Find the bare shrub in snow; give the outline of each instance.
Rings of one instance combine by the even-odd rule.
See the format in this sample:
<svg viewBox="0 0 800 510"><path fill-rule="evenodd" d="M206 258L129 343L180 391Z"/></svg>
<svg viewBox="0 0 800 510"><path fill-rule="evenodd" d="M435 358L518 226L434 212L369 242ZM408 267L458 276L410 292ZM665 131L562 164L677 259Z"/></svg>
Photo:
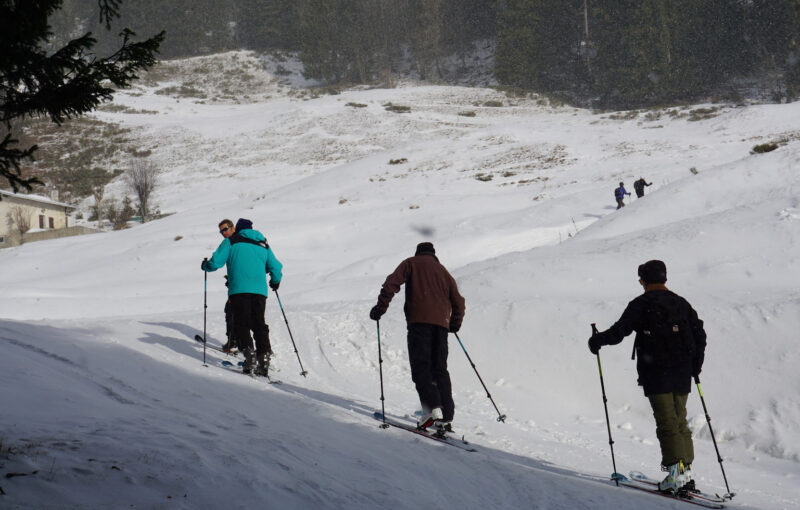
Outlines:
<svg viewBox="0 0 800 510"><path fill-rule="evenodd" d="M161 169L150 160L139 160L133 162L130 168L125 175L126 183L129 189L137 197L137 208L143 222L146 221L150 213L150 198L152 193L158 185L158 176Z"/></svg>
<svg viewBox="0 0 800 510"><path fill-rule="evenodd" d="M23 235L31 229L30 220L30 214L21 206L12 206L7 214L7 222L10 230L19 235L21 245L23 241Z"/></svg>

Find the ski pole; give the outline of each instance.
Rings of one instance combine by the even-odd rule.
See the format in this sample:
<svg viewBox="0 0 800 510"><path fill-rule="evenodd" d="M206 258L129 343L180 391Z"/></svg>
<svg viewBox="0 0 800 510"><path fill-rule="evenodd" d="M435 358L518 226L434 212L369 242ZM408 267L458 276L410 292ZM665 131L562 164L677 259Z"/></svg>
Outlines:
<svg viewBox="0 0 800 510"><path fill-rule="evenodd" d="M475 372L478 378L487 394L498 415L497 421L504 423L507 415L501 414L490 393L477 370L476 366L470 357L462 342L459 337L457 333L454 333L460 345L468 360Z"/></svg>
<svg viewBox="0 0 800 510"><path fill-rule="evenodd" d="M305 377L307 376L307 372L303 367L292 333L283 307L277 290L274 290L275 294L278 300L279 305L289 333L294 349L296 355L301 368L301 375Z"/></svg>
<svg viewBox="0 0 800 510"><path fill-rule="evenodd" d="M710 433L716 452L718 460L726 487L727 493L724 497L731 500L735 494L731 493L723 465L723 460L720 454L711 424L711 420L700 385L699 375L694 377L705 415L709 428Z"/></svg>
<svg viewBox="0 0 800 510"><path fill-rule="evenodd" d="M615 458L613 446L614 442L612 436L610 425L610 421L607 406L607 399L604 386L604 382L599 352L596 355L599 373L600 377L602 394L608 433L610 449L611 449L613 472L612 478L618 487L619 485L619 475L616 468ZM593 335L598 334L595 322L591 324Z"/></svg>
<svg viewBox="0 0 800 510"><path fill-rule="evenodd" d="M384 401L385 401L383 380L382 371L382 363L383 363L381 350L380 333L380 326L379 321L376 321L377 327L378 350L379 352L379 371L380 381L381 395L380 397L382 410L381 411L381 415L384 422L379 426L382 428L388 428L389 426L386 422L385 410L385 406Z"/></svg>
<svg viewBox="0 0 800 510"><path fill-rule="evenodd" d="M203 362L204 366L207 366L206 361L206 339L207 307L207 271L204 270L204 318L203 325L204 323L203 338L203 343L204 347L203 356ZM207 258L204 258L204 263L207 262Z"/></svg>

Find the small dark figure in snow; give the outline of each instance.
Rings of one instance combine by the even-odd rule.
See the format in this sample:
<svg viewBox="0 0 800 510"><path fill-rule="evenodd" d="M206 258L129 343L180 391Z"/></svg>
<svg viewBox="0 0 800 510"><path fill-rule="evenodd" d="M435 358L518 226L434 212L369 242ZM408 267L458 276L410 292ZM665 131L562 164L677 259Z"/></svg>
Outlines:
<svg viewBox="0 0 800 510"><path fill-rule="evenodd" d="M405 283L405 304L404 308L407 324L407 338L412 378L419 396L424 415L418 420L418 427L424 429L432 425L441 430L450 431L455 409L453 400L450 376L447 368L448 346L448 332L457 332L460 328L465 312L465 302L458 290L455 280L437 258L433 244L428 241L418 245L414 256L406 259L386 278L378 298L378 302L370 311L370 319L378 321L386 311L394 296Z"/></svg>
<svg viewBox="0 0 800 510"><path fill-rule="evenodd" d="M642 176L640 179L634 182L634 188L637 198L642 198L644 195L644 190L645 186L651 186L653 183L647 183Z"/></svg>
<svg viewBox="0 0 800 510"><path fill-rule="evenodd" d="M638 356L637 365L638 380L650 402L656 422L656 431L662 454L661 467L669 474L659 485L659 490L673 493L694 489L691 470L694 454L692 438L686 419L686 404L691 388L691 378L698 379L703 363L706 344L706 334L697 313L686 300L666 288L666 266L661 260L651 260L639 266L638 273L644 293L630 302L618 321L606 331L595 334L588 341L590 352L597 354L601 346L618 344L632 332L636 332L632 356Z"/></svg>
<svg viewBox="0 0 800 510"><path fill-rule="evenodd" d="M231 312L235 318L233 322L233 330L239 350L244 356L243 373L250 374L255 370L256 375L267 375L270 358L272 354L269 338L269 330L264 318L267 289L266 274L270 275L269 287L274 290L278 289L282 276L282 265L276 258L262 233L252 228L252 221L245 219L238 219L235 229L231 221L226 219L219 223L220 234L225 238L210 259L202 261L201 268L205 271L215 271L226 264L228 272L228 291ZM252 346L255 338L255 352Z"/></svg>
<svg viewBox="0 0 800 510"><path fill-rule="evenodd" d="M615 189L614 195L617 203L617 210L625 206L623 201L625 195L630 195L630 193L625 190L623 182L619 182L619 187Z"/></svg>

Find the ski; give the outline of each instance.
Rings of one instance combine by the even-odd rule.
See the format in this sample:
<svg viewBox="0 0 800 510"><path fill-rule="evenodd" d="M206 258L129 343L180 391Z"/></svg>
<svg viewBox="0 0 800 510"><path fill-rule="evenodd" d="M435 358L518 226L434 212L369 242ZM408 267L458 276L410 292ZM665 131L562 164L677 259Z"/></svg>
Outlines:
<svg viewBox="0 0 800 510"><path fill-rule="evenodd" d="M220 362L220 366L227 369L243 375L249 375L255 379L267 379L268 384L282 384L281 380L273 379L269 376L258 376L253 373L249 374L243 374L242 369L243 362L239 362L235 365L229 361L224 360Z"/></svg>
<svg viewBox="0 0 800 510"><path fill-rule="evenodd" d="M466 441L462 439L458 439L447 436L439 436L421 429L416 428L416 426L406 424L387 417L384 421L384 415L380 411L376 411L372 414L375 419L393 427L411 432L420 436L428 438L460 449L465 451L474 452L478 451Z"/></svg>
<svg viewBox="0 0 800 510"><path fill-rule="evenodd" d="M736 494L725 495L721 496L717 494L712 495L698 490L694 490L689 492L692 497L718 503L722 503L731 499ZM651 486L658 487L658 481L649 477L638 471L631 471L629 474L629 478L635 481L647 484Z"/></svg>
<svg viewBox="0 0 800 510"><path fill-rule="evenodd" d="M280 372L280 370L279 368L270 366L269 368L270 372ZM243 367L244 362L242 361L238 361L236 364L239 368Z"/></svg>
<svg viewBox="0 0 800 510"><path fill-rule="evenodd" d="M707 508L716 509L721 509L726 508L724 504L720 502L711 501L694 497L692 494L681 495L677 495L670 493L662 492L657 489L657 485L654 487L648 483L629 478L618 473L609 480L621 486L664 497L669 499Z"/></svg>
<svg viewBox="0 0 800 510"><path fill-rule="evenodd" d="M214 345L209 344L203 340L203 337L198 334L194 336L195 340L202 344L205 343L208 348L227 355L236 357L238 353L237 352L225 351L221 347Z"/></svg>

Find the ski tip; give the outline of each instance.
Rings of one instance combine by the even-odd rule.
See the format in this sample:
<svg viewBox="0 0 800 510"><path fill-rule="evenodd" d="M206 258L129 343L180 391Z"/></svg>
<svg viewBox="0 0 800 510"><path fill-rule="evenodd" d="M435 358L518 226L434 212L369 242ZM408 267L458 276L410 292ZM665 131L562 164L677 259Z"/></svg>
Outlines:
<svg viewBox="0 0 800 510"><path fill-rule="evenodd" d="M628 479L626 477L626 476L620 473L615 472L615 473L612 474L610 478L613 481L620 481Z"/></svg>
<svg viewBox="0 0 800 510"><path fill-rule="evenodd" d="M200 342L202 343L204 342L203 337L198 334L194 336L195 340Z"/></svg>
<svg viewBox="0 0 800 510"><path fill-rule="evenodd" d="M384 419L384 417L383 413L379 411L375 411L373 414L373 417L380 420Z"/></svg>

